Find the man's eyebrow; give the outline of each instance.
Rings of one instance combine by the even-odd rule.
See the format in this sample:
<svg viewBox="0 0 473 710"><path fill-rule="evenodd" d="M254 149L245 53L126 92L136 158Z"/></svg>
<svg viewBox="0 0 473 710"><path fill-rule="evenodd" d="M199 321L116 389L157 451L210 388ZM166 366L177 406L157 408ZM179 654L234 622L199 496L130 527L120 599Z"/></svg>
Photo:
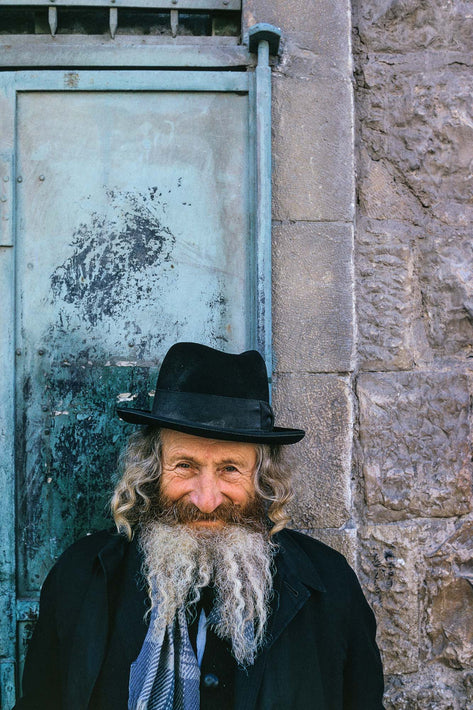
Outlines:
<svg viewBox="0 0 473 710"><path fill-rule="evenodd" d="M173 452L167 454L167 457L171 459L176 459L181 458L196 461L195 455L194 455L187 451L175 450L177 451L171 451Z"/></svg>
<svg viewBox="0 0 473 710"><path fill-rule="evenodd" d="M183 459L197 463L199 463L199 459L193 454L187 451L182 451L176 450L167 455L168 460L174 461L178 459ZM237 465L242 467L246 465L246 461L238 455L231 457L226 457L217 461L217 465L226 465L230 464Z"/></svg>

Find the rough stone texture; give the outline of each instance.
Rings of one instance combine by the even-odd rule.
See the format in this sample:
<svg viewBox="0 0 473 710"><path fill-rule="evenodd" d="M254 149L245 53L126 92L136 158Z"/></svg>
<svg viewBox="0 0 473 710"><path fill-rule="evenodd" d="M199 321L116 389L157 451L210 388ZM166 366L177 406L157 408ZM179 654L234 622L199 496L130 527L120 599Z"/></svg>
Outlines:
<svg viewBox="0 0 473 710"><path fill-rule="evenodd" d="M360 367L367 370L409 369L413 366L425 337L420 318L421 299L415 276L414 252L411 237L405 234L403 226L396 222L383 222L365 219L358 224L356 271L356 284L358 327L358 354Z"/></svg>
<svg viewBox="0 0 473 710"><path fill-rule="evenodd" d="M359 146L357 166L358 178L357 187L359 210L359 216L365 219L407 221L417 224L421 224L424 217L424 211L422 206L406 185L402 182L387 162L371 157L363 143Z"/></svg>
<svg viewBox="0 0 473 710"><path fill-rule="evenodd" d="M407 518L428 516L443 517L465 514L472 509L472 474L469 418L469 383L466 375L451 373L386 373L361 375L357 383L360 408L360 429L361 463L365 483L366 513L369 518L381 521L393 521Z"/></svg>
<svg viewBox="0 0 473 710"><path fill-rule="evenodd" d="M455 529L439 544L430 546L434 548L426 554L426 575L424 593L424 615L423 624L426 661L438 660L455 669L473 668L473 562L472 558L473 518L469 517L456 524Z"/></svg>
<svg viewBox="0 0 473 710"><path fill-rule="evenodd" d="M437 230L419 243L419 267L420 275L419 282L424 310L424 321L426 325L426 336L435 356L456 356L464 359L473 357L473 246L469 230L444 229Z"/></svg>
<svg viewBox="0 0 473 710"><path fill-rule="evenodd" d="M350 488L352 407L348 380L334 375L290 375L283 374L275 376L274 401L276 419L283 426L296 426L306 429L306 436L300 443L287 447L286 456L294 475L295 499L290 508L294 527L304 529L341 527L348 521L351 499Z"/></svg>
<svg viewBox="0 0 473 710"><path fill-rule="evenodd" d="M468 54L471 50L473 27L472 4L470 0L363 0L354 4L355 10L356 27L362 41L371 51L396 54L403 56L415 51L436 50L460 51Z"/></svg>
<svg viewBox="0 0 473 710"><path fill-rule="evenodd" d="M369 601L376 615L378 623L378 640L383 658L385 673L402 673L416 671L419 666L419 639L418 628L419 624L418 583L416 564L418 553L418 530L413 527L381 525L363 527L360 532L361 554L359 574Z"/></svg>
<svg viewBox="0 0 473 710"><path fill-rule="evenodd" d="M381 160L390 172L407 187L424 208L429 208L429 214L442 222L455 226L467 226L473 217L472 178L470 167L473 156L473 107L471 101L473 81L470 68L454 66L419 69L416 60L404 67L373 59L363 66L363 82L360 81L360 119L361 137L368 153L373 160Z"/></svg>
<svg viewBox="0 0 473 710"><path fill-rule="evenodd" d="M406 675L393 675L386 678L385 710L473 710L473 673L451 673L442 668L432 666L428 666L421 669L418 673Z"/></svg>
<svg viewBox="0 0 473 710"><path fill-rule="evenodd" d="M473 636L471 540L473 536L473 515L456 522L439 520L383 525L367 525L360 528L360 559L358 571L368 599L377 617L380 646L387 675L414 674L427 666L435 668L439 660L444 668L473 670ZM394 681L390 684L393 693L392 700L436 699L428 683L421 687L426 691L416 695L419 690ZM429 684L435 676L429 675ZM473 677L473 671L465 677Z"/></svg>
<svg viewBox="0 0 473 710"><path fill-rule="evenodd" d="M356 284L359 339L358 346L359 365L362 369L377 370L408 369L416 365L430 366L436 357L460 358L465 361L473 355L473 247L470 236L463 231L449 228L430 232L415 225L407 227L401 220L366 219L359 219L356 246Z"/></svg>
<svg viewBox="0 0 473 710"><path fill-rule="evenodd" d="M348 79L332 78L311 81L275 76L273 82L273 162L274 168L273 191L273 218L281 220L333 221L351 221L353 217L353 164L352 139L353 121L351 99L351 85Z"/></svg>
<svg viewBox="0 0 473 710"><path fill-rule="evenodd" d="M471 244L473 133L472 75L473 53L473 2L462 0L353 0L358 212L355 246L358 346L359 439L355 443L355 469L361 472L364 483L353 500L360 520L374 521L362 534L362 578L380 621L380 643L386 657L388 674L385 703L387 710L473 710L473 550L469 388L473 338L473 249ZM376 572L384 582L389 569L382 550L395 554L400 547L408 566L395 566L393 587L403 583L418 616L386 588L376 594ZM400 652L395 647L396 628L399 632ZM382 563L376 568L375 553Z"/></svg>
<svg viewBox="0 0 473 710"><path fill-rule="evenodd" d="M281 224L273 226L273 341L277 368L279 372L290 371L341 372L350 370L353 344L353 323L354 319L352 265L352 225L323 224L298 222Z"/></svg>

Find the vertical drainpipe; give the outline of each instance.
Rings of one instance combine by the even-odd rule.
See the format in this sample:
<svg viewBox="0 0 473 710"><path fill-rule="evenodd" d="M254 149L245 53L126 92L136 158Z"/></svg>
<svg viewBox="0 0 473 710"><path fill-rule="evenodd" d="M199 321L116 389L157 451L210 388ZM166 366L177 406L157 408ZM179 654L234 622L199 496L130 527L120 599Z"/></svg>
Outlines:
<svg viewBox="0 0 473 710"><path fill-rule="evenodd" d="M258 332L257 337L258 346L265 359L269 377L269 386L271 392L272 372L272 324L271 301L271 135L271 70L269 64L270 55L276 55L279 49L281 30L267 23L258 23L249 29L249 51L258 54L258 62L255 72L256 80L256 235L258 272L257 277L257 302L256 307Z"/></svg>

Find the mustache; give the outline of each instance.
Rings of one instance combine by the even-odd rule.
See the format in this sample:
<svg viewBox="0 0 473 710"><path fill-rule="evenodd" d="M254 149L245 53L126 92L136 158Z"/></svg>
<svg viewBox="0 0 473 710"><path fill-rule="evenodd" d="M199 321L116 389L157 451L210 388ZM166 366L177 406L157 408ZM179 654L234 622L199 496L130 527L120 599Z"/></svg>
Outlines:
<svg viewBox="0 0 473 710"><path fill-rule="evenodd" d="M202 512L196 505L189 501L184 499L172 501L161 494L158 501L156 520L169 525L178 524L189 524L199 522L222 522L226 525L239 525L258 532L267 532L269 528L265 509L261 499L255 498L243 507L236 505L230 501L221 504L213 511L209 513Z"/></svg>

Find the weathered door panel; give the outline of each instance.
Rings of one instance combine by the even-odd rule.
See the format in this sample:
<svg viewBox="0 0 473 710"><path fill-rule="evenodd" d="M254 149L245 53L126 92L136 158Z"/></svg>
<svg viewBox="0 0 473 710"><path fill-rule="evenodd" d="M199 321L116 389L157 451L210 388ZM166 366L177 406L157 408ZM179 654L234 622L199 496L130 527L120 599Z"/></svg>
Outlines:
<svg viewBox="0 0 473 710"><path fill-rule="evenodd" d="M257 323L256 295L261 286L261 267L254 231L254 83L251 75L231 72L80 72L21 72L0 77L0 104L10 129L4 152L0 151L0 169L6 171L9 200L1 216L12 221L2 227L5 273L11 273L10 253L14 252L14 295L10 329L15 324L15 366L11 368L16 411L16 521L17 559L16 582L20 657L43 578L62 550L81 535L111 523L106 508L116 473L117 453L131 429L114 416L117 400L149 408L159 365L168 347L177 340L194 340L232 351L258 346L262 325ZM9 579L6 609L14 596ZM12 354L10 337L5 352ZM8 464L8 451L1 459Z"/></svg>
<svg viewBox="0 0 473 710"><path fill-rule="evenodd" d="M81 356L126 360L156 360L177 338L218 342L234 351L248 343L250 324L248 318L249 294L247 285L250 244L248 202L248 97L233 93L107 92L28 92L19 95L17 115L17 174L22 181L17 184L17 238L19 287L23 304L20 336L27 339L23 346L40 348L46 336L56 359Z"/></svg>

